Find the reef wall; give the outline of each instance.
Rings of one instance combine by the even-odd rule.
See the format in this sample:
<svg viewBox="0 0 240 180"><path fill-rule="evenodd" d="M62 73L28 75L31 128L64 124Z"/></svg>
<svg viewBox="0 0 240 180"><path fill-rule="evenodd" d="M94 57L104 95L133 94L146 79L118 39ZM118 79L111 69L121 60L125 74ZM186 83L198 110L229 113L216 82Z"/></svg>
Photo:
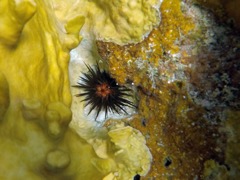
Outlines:
<svg viewBox="0 0 240 180"><path fill-rule="evenodd" d="M72 0L68 1L58 0L1 0L0 5L0 160L0 179L8 180L17 179L44 179L98 180L131 179L135 176L142 179L239 179L239 130L240 68L239 64L240 48L238 1L234 0L230 2L224 0L198 1L164 0L112 1L102 0L84 1ZM136 104L137 109L124 116L114 114L101 122L95 122L93 118L85 113L86 108L80 98L75 96L80 91L71 87L77 83L81 74L86 71L84 63L92 65L97 62L121 85L125 85L133 89L132 101Z"/></svg>
<svg viewBox="0 0 240 180"><path fill-rule="evenodd" d="M115 43L109 43L98 41L97 45L102 58L108 61L110 73L122 84L130 83L137 87L136 93L138 97L138 113L129 124L142 132L147 140L147 144L153 156L153 162L150 173L144 179L234 179L239 177L239 161L237 157L237 151L233 150L239 148L237 126L233 127L239 117L239 80L239 42L238 22L239 16L236 9L237 1L196 1L164 0L160 6L161 18L161 24L151 32L148 37L139 43L122 46Z"/></svg>

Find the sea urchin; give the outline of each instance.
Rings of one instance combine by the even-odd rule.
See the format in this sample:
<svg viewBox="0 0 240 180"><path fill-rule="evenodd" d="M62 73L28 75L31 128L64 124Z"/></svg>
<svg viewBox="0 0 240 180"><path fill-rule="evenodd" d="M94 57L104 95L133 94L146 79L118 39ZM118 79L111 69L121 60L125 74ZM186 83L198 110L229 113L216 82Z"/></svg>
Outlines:
<svg viewBox="0 0 240 180"><path fill-rule="evenodd" d="M89 108L88 116L95 108L97 112L95 119L96 120L98 116L101 111L105 111L105 119L109 111L115 112L119 114L121 110L127 114L126 109L125 111L124 106L126 106L134 108L134 104L130 101L125 98L129 96L130 96L129 93L130 89L124 86L122 86L118 85L118 84L114 78L113 78L104 70L101 71L99 65L97 64L93 68L88 65L86 65L88 72L82 74L84 75L80 77L80 82L76 85L73 87L77 87L83 90L83 93L78 94L75 96L82 96L86 97L81 101L86 101L86 106L90 105L90 110Z"/></svg>

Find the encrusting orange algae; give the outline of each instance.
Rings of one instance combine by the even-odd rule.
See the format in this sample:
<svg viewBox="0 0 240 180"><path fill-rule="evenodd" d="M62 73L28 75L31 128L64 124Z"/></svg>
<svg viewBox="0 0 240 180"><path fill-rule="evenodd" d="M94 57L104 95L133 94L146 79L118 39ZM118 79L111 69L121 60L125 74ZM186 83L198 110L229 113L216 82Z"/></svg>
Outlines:
<svg viewBox="0 0 240 180"><path fill-rule="evenodd" d="M167 52L172 54L179 53L179 46L174 43L183 36L188 34L194 27L194 25L190 18L187 17L182 13L179 0L171 0L169 1L163 1L160 11L161 13L161 21L160 25L153 30L145 40L137 44L132 44L124 46L120 46L113 43L106 43L102 44L99 40L98 44L99 50L104 59L108 59L110 67L110 71L113 77L117 79L119 83L125 83L127 79L131 79L135 85L142 83L143 77L141 76L145 76L145 73L141 74L137 77L134 73L139 71L137 66L140 66L136 60L142 60L139 63L149 63L153 67L159 68L159 61L165 61L164 57ZM171 65L174 66L174 64Z"/></svg>
<svg viewBox="0 0 240 180"><path fill-rule="evenodd" d="M186 16L179 0L166 0L162 2L160 11L161 13L161 20L160 25L153 30L145 40L137 44L132 44L124 46L120 46L113 43L99 42L97 43L100 54L109 64L109 71L112 75L121 84L132 82L137 88L138 100L138 114L128 123L142 132L147 140L147 144L153 156L152 168L147 176L141 178L146 179L152 178L157 179L190 179L203 177L204 162L212 158L218 162L223 162L223 153L222 149L217 142L217 138L225 139L224 135L218 132L219 125L214 125L206 121L204 116L205 109L193 103L187 92L186 81L186 74L188 74L188 68L181 68L189 65L189 55L187 51L181 49L180 46L188 40L188 36L195 30L195 26L191 18Z"/></svg>

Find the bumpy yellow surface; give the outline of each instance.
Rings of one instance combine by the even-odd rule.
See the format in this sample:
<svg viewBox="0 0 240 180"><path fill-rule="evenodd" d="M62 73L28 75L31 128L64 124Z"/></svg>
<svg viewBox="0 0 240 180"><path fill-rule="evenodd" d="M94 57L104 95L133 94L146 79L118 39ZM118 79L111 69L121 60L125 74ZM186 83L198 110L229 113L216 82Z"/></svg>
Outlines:
<svg viewBox="0 0 240 180"><path fill-rule="evenodd" d="M72 129L68 128L72 115L70 108L71 100L70 87L68 77L68 73L69 51L78 45L81 39L79 32L84 22L84 18L75 11L71 13L62 22L59 12L55 14L53 9L59 4L64 3L59 1L37 0L2 0L0 3L0 55L0 147L1 151L0 156L0 179L8 180L17 179L29 179L33 180L48 179L74 179L78 180L83 179L91 180L106 179L130 179L137 173L142 175L146 174L150 166L151 156L145 144L145 140L139 131L135 130L131 127L125 127L120 125L107 128L102 128L100 133L94 134L94 138L86 140L82 138ZM73 125L77 132L78 127Z"/></svg>
<svg viewBox="0 0 240 180"><path fill-rule="evenodd" d="M93 37L99 40L110 41L120 44L124 44L132 42L136 43L143 39L144 35L150 32L159 22L159 13L157 10L160 4L157 0L146 1L144 0L136 0L132 1L122 0L113 1L105 0L81 1L79 2L74 0L68 1L61 1L57 0L57 4L54 4L55 10L57 14L63 22L69 16L70 12L79 12L86 17L85 31L92 33ZM72 5L70 4L75 4L71 8L67 8Z"/></svg>

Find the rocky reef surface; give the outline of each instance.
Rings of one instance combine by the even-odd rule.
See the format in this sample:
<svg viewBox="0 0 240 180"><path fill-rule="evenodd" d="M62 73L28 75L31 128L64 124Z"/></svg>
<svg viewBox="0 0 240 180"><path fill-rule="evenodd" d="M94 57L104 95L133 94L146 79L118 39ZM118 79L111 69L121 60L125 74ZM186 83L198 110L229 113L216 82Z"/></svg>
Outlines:
<svg viewBox="0 0 240 180"><path fill-rule="evenodd" d="M212 0L208 1L194 0L140 0L132 1L120 0L116 1L100 0L85 1L73 0L1 0L0 5L0 154L0 179L9 180L15 179L98 180L105 180L157 179L236 179L240 178L239 141L240 94L239 89L240 67L239 63L240 53L240 26L239 1ZM127 113L121 112L117 114L113 112L105 116L101 112L96 122L94 116L95 110L88 115L88 110L81 98L75 96L80 90L71 86L79 82L79 77L88 70L84 64L91 66L97 63L119 83L133 90L130 100L138 108L134 109L122 107Z"/></svg>
<svg viewBox="0 0 240 180"><path fill-rule="evenodd" d="M64 1L32 0L2 0L0 4L0 119L0 146L1 150L0 157L0 179L8 180L19 179L45 179L79 179L131 179L137 174L144 175L148 172L152 158L143 135L137 129L121 124L107 127L90 127L86 125L82 129L78 123L71 123L73 115L71 108L72 100L68 70L70 57L70 50L78 46L82 38L79 33L85 21L85 13L92 9L86 5L81 11L82 5L77 1L73 4ZM79 11L69 11L76 6ZM98 2L94 2L95 6L99 6ZM107 1L102 4L107 6ZM114 7L110 3L110 9Z"/></svg>
<svg viewBox="0 0 240 180"><path fill-rule="evenodd" d="M122 46L115 43L97 42L97 46L102 58L106 60L109 65L109 70L119 83L126 84L133 84L136 89L136 94L138 101L138 113L127 123L141 131L147 140L147 144L153 156L153 162L150 173L141 179L239 179L239 160L238 156L239 148L237 119L239 119L239 90L240 86L239 79L240 38L239 33L239 14L236 9L238 1L229 2L223 1L190 1L170 0L163 1L160 7L161 17L160 25L153 29L149 36L139 43Z"/></svg>

